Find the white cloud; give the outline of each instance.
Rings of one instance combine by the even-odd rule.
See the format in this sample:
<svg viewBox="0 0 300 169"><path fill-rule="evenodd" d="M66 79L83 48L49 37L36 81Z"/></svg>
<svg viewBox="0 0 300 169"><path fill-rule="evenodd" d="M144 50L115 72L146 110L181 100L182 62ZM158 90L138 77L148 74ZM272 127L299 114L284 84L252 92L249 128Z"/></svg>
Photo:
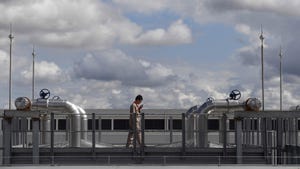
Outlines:
<svg viewBox="0 0 300 169"><path fill-rule="evenodd" d="M9 57L7 53L1 50L0 51L0 67L1 69L0 74L0 78L3 79L8 77L9 61Z"/></svg>
<svg viewBox="0 0 300 169"><path fill-rule="evenodd" d="M48 83L50 82L55 83L64 81L68 79L68 77L59 66L52 62L40 61L42 62L36 62L35 65L35 79L38 83L40 82L44 83ZM25 80L25 81L30 82L30 81L32 78L32 68L28 69L21 72L21 74Z"/></svg>
<svg viewBox="0 0 300 169"><path fill-rule="evenodd" d="M155 12L164 10L164 9L168 8L169 2L169 0L153 0L149 1L133 0L113 0L114 3L119 5L128 10L132 11L136 11L140 13L151 13L151 14Z"/></svg>
<svg viewBox="0 0 300 169"><path fill-rule="evenodd" d="M243 10L247 11L247 10L259 12L268 13L273 13L283 15L288 15L299 16L300 14L298 7L300 6L300 2L296 0L280 1L282 0L268 0L262 1L258 0L252 1L254 0L246 0L242 1L236 0L228 0L226 1L215 1L211 3L213 4L220 9L222 8L226 10Z"/></svg>
<svg viewBox="0 0 300 169"><path fill-rule="evenodd" d="M203 2L198 0L183 0L185 1L179 0L153 0L149 1L131 0L113 0L113 2L126 11L131 12L133 11L136 12L148 15L151 15L156 14L160 12L165 11L176 13L183 16L189 15L192 13L196 13L201 12L203 11L199 11L201 6L202 6Z"/></svg>
<svg viewBox="0 0 300 169"><path fill-rule="evenodd" d="M192 35L191 31L188 26L184 24L182 20L177 20L177 21L171 24L167 30L161 29L157 29L148 31L138 36L134 43L138 44L153 45L171 45L182 44L191 43L192 41Z"/></svg>
<svg viewBox="0 0 300 169"><path fill-rule="evenodd" d="M117 44L136 44L159 45L171 45L191 42L191 32L187 26L180 20L172 24L167 30L159 29L144 31L142 26L138 25L127 18L113 6L107 3L101 1L85 0L72 1L70 0L55 1L49 0L44 0L38 1L30 0L25 2L12 3L0 2L0 10L2 14L0 17L0 29L8 30L10 21L13 25L13 30L19 41L35 43L44 46L70 48L80 48L96 50L108 49ZM0 31L0 35L5 35L1 37L7 37L4 32ZM6 40L2 38L0 40L1 44Z"/></svg>
<svg viewBox="0 0 300 169"><path fill-rule="evenodd" d="M16 37L14 43L20 47L14 63L14 79L23 76L24 83L18 83L14 95L26 95L31 78L31 72L30 63L20 54L25 44L34 42L40 46L85 49L82 53L93 53L78 60L74 67L75 76L70 79L65 67L60 67L56 64L66 58L59 58L52 62L41 61L37 63L37 79L51 87L54 93L83 106L87 108L126 108L137 94L143 94L145 98L145 106L149 108L188 108L193 105L201 103L211 96L217 99L226 98L231 89L241 89L243 99L250 97L260 97L259 36L261 22L264 24L265 43L266 89L266 108L279 108L278 79L278 54L279 44L283 41L284 52L284 104L286 109L291 105L298 105L300 101L298 44L299 30L299 12L300 2L296 0L283 1L279 0L268 0L264 1L254 0L224 0L220 1L202 0L155 0L151 1L129 0L115 0L111 3L106 1L80 0L76 1L66 0L59 1L43 0L39 1L29 0L25 1L0 1L0 45L7 47L9 42L7 37L9 21L13 23ZM192 19L202 27L209 23L225 24L231 26L245 38L241 48L238 48L222 71L215 71L205 68L180 65L165 65L158 59L141 59L110 48L122 46L127 52L142 45L173 45L193 43L191 26L184 21ZM176 18L182 18L165 27L158 25L150 25L151 29L146 29L127 17L132 12L136 12L143 17L159 16L166 13ZM1 68L0 77L5 79L8 75L7 69L8 57L7 52L0 52L0 64ZM2 84L2 91L7 91L6 87ZM187 57L187 62L191 62Z"/></svg>
<svg viewBox="0 0 300 169"><path fill-rule="evenodd" d="M172 82L176 77L172 70L157 63L151 63L147 61L139 60L127 55L120 51L107 51L94 55L88 54L74 65L73 71L75 76L78 77L88 79L93 79L105 81L119 81L123 83L121 84L132 86L158 86L165 85Z"/></svg>

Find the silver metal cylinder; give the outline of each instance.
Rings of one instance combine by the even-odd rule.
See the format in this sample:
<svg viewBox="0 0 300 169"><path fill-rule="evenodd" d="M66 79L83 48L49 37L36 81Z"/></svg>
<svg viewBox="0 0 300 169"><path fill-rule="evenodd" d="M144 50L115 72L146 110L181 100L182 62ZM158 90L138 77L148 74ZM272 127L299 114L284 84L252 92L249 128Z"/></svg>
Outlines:
<svg viewBox="0 0 300 169"><path fill-rule="evenodd" d="M195 145L202 147L206 147L207 145L207 138L208 140L207 131L207 115L211 114L215 114L219 113L219 115L222 115L227 112L243 111L247 110L248 111L258 111L261 106L261 102L258 99L254 98L250 98L243 102L236 100L222 99L224 100L209 100L200 106L197 105L190 108L186 113L187 120L186 121L186 125L187 141L191 142ZM199 121L194 121L195 117L198 117ZM195 131L198 131L197 134L195 134Z"/></svg>
<svg viewBox="0 0 300 169"><path fill-rule="evenodd" d="M70 129L71 135L70 133L70 138L69 143L71 147L80 147L81 133L81 122L80 113L76 105L73 104L67 101L65 102L66 106L70 111L71 114L69 115L71 120Z"/></svg>
<svg viewBox="0 0 300 169"><path fill-rule="evenodd" d="M88 130L87 126L88 120L85 110L78 106L77 107L80 113L81 117L81 139L87 140L87 128Z"/></svg>
<svg viewBox="0 0 300 169"><path fill-rule="evenodd" d="M69 145L72 147L80 147L81 137L81 114L77 106L70 102L63 100L43 99L37 99L32 102L32 110L41 110L54 111L65 112L69 113L70 123L70 132L71 132L69 141ZM84 112L84 109L80 111ZM43 136L46 137L48 136Z"/></svg>
<svg viewBox="0 0 300 169"><path fill-rule="evenodd" d="M41 144L51 145L50 144L50 119L48 115L46 114L44 114L41 118L41 132L42 130L41 135Z"/></svg>
<svg viewBox="0 0 300 169"><path fill-rule="evenodd" d="M190 116L188 119L187 117L185 121L186 121L185 125L186 123L186 140L187 146L195 146L196 141L195 138L196 138L195 135L195 130L194 132L196 125L195 127L195 123L196 119L195 116Z"/></svg>

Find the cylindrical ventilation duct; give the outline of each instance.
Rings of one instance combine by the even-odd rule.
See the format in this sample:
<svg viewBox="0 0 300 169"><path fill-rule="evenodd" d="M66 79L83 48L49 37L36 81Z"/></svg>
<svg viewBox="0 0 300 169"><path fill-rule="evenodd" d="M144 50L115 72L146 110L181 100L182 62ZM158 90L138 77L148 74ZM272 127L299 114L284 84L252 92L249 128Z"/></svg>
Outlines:
<svg viewBox="0 0 300 169"><path fill-rule="evenodd" d="M33 101L32 102L32 110L44 110L48 112L52 112L57 111L69 113L70 123L70 132L71 132L69 141L69 145L72 147L80 147L81 137L81 114L77 106L70 102L64 100L56 99L37 99ZM51 125L47 123L48 127ZM41 136L43 137L41 138L45 137L47 136Z"/></svg>
<svg viewBox="0 0 300 169"><path fill-rule="evenodd" d="M43 114L41 117L40 121L41 133L41 144L50 145L50 131L49 133L50 129L50 118L49 118L50 116L46 114Z"/></svg>
<svg viewBox="0 0 300 169"><path fill-rule="evenodd" d="M88 121L87 115L85 111L85 110L78 106L77 107L81 115L81 139L86 140L87 140L87 130L88 128L87 129L88 123L87 125Z"/></svg>
<svg viewBox="0 0 300 169"><path fill-rule="evenodd" d="M207 120L209 114L220 112L224 113L228 112L243 111L258 111L261 106L261 102L258 99L254 98L250 98L243 102L236 100L225 99L223 100L212 100L210 99L200 106L194 106L189 109L186 113L186 130L187 138L186 142L189 143L193 143L189 145L195 145L195 143L197 147L206 147L207 145L207 124L208 123L204 121ZM198 133L196 132L194 131L198 131Z"/></svg>

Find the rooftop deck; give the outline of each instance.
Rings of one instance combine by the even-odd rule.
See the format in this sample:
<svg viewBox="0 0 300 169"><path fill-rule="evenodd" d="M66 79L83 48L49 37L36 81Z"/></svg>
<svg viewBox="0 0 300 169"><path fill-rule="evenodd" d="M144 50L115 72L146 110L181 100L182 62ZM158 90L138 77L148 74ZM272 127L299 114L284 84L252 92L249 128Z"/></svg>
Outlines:
<svg viewBox="0 0 300 169"><path fill-rule="evenodd" d="M189 119L183 114L174 113L178 118L180 117L182 121L182 126L180 130L172 130L167 132L168 138L170 142L167 144L158 144L150 141L153 138L165 137L163 135L166 131L157 131L146 130L142 127L142 147L137 144L132 148L126 148L124 144L116 143L102 144L99 141L100 132L104 138L104 134L100 129L96 130L96 119L102 114L96 114L96 111L89 114L92 118L92 129L88 131L62 131L54 130L54 125L55 113L49 114L50 128L46 130L40 128L41 118L44 113L37 111L27 112L14 110L10 111L6 110L3 117L3 155L2 157L3 165L16 165L25 164L34 165L38 164L55 165L130 165L134 164L155 165L185 165L208 164L216 165L231 164L262 164L273 165L300 164L299 132L298 128L300 116L300 112L287 111L281 112L277 111L224 113L220 115L220 130L216 132L219 139L216 144L212 144L210 137L211 132L207 128L207 116L194 117L196 122L196 127L189 134L188 125ZM74 147L67 145L68 141L67 136L75 132L88 132L87 141L91 143L81 147ZM32 130L21 130L14 128L14 119L32 118ZM48 133L49 137L48 144L42 144L42 132ZM235 123L235 130L229 130L228 121L231 116ZM58 146L64 144L57 139L61 135L65 135L66 146ZM32 141L29 145L24 139L24 133ZM118 131L120 135L126 136L129 131ZM147 114L142 116L146 120ZM142 120L142 126L144 126L144 120ZM114 116L118 116L117 112ZM17 142L17 138L21 138Z"/></svg>

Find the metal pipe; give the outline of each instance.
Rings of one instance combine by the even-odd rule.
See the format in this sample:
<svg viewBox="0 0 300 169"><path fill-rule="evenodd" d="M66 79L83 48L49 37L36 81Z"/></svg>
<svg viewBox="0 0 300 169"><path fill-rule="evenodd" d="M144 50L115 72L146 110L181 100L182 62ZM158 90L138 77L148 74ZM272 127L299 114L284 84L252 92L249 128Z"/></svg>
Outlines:
<svg viewBox="0 0 300 169"><path fill-rule="evenodd" d="M77 107L81 115L81 139L87 140L87 136L88 124L87 126L88 120L87 115L84 109L78 106Z"/></svg>
<svg viewBox="0 0 300 169"><path fill-rule="evenodd" d="M236 100L231 100L227 99L221 100L209 100L200 106L194 106L189 109L186 113L187 120L187 139L188 143L195 144L199 146L205 146L207 141L207 136L200 132L201 131L207 131L207 123L204 119L197 125L195 125L194 118L196 117L200 118L201 115L202 119L205 116L214 113L220 113L221 116L224 112L245 111L258 111L261 106L261 102L258 99L254 98L250 98L243 102ZM195 141L195 135L194 131L198 131L197 133L199 134L198 141L199 142Z"/></svg>
<svg viewBox="0 0 300 169"><path fill-rule="evenodd" d="M80 147L81 133L80 134L81 126L81 122L80 113L77 108L77 106L67 101L66 103L65 101L65 105L70 112L71 113L73 113L70 115L71 121L71 128L70 132L71 132L69 143L71 147Z"/></svg>
<svg viewBox="0 0 300 169"><path fill-rule="evenodd" d="M50 139L51 141L50 137L51 133L50 134L51 129L50 125L51 126L50 122L51 124L51 121L49 117L49 115L45 114L42 116L41 117L41 131L42 129L41 136L41 142L42 144L46 144L49 145L50 143Z"/></svg>
<svg viewBox="0 0 300 169"><path fill-rule="evenodd" d="M71 120L71 134L69 142L70 146L75 147L80 147L81 137L81 132L80 134L81 128L81 119L80 115L81 115L80 111L78 110L78 106L77 106L70 102L63 100L43 99L37 99L32 101L32 110L39 110L58 111L65 111L71 114L69 116Z"/></svg>
<svg viewBox="0 0 300 169"><path fill-rule="evenodd" d="M261 103L258 99L254 98L250 98L243 102L241 102L237 100L231 100L227 99L221 100L210 100L206 102L200 106L194 106L189 109L186 113L187 118L193 114L195 115L198 114L209 114L213 112L224 112L241 111L245 110L256 111L261 107Z"/></svg>

